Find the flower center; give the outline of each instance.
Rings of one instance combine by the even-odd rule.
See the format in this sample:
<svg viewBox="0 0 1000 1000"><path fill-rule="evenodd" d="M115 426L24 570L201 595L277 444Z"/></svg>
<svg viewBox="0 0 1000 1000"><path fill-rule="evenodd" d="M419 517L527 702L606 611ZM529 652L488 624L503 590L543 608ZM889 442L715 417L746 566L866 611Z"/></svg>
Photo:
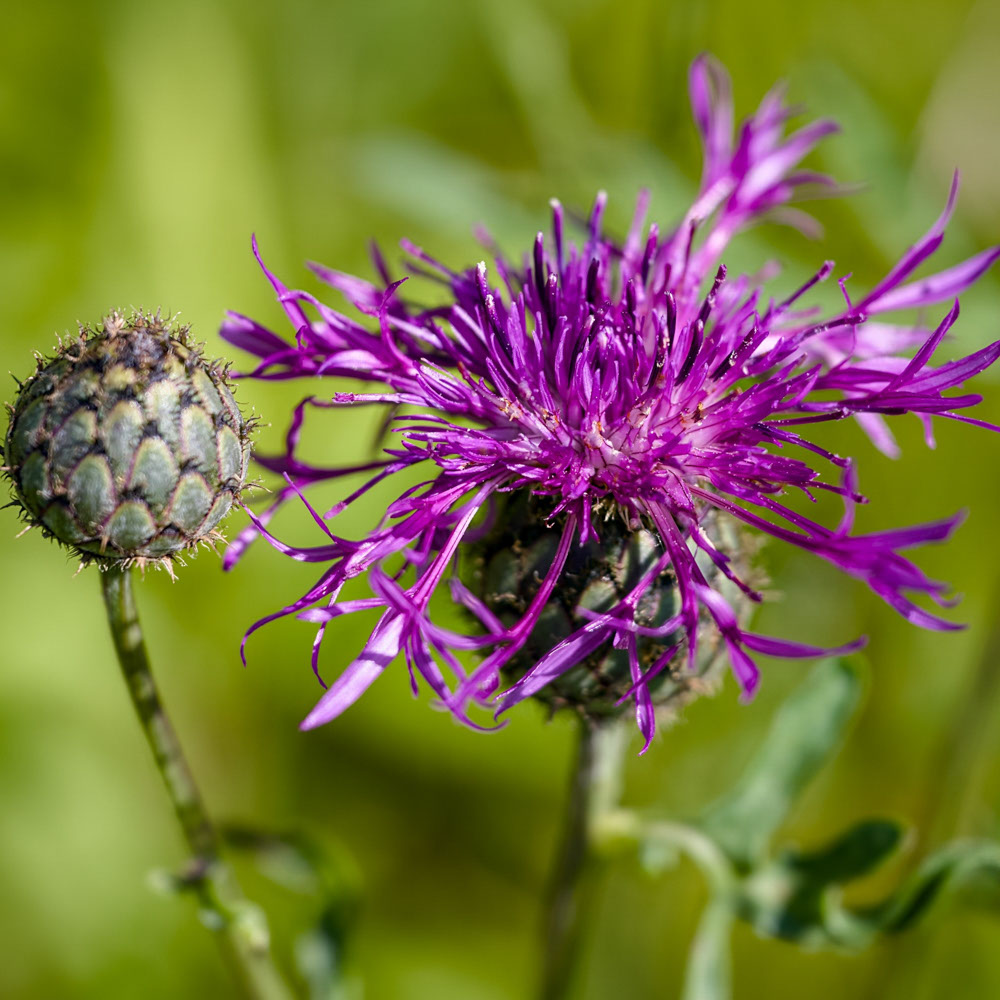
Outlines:
<svg viewBox="0 0 1000 1000"><path fill-rule="evenodd" d="M572 547L559 580L526 643L503 669L505 682L515 683L547 653L597 615L610 612L635 591L663 553L656 536L645 528L631 529L617 510L609 507L607 519L594 522L600 541ZM511 495L498 511L494 529L475 547L469 569L472 588L507 628L516 624L532 602L554 558L561 533L559 524L547 521L554 505L543 497L521 492ZM594 717L613 716L631 710L628 702L618 705L633 685L628 652L606 643L575 667L558 677L536 696L554 710L567 707ZM650 680L649 689L657 706L676 708L712 686L726 666L718 630L708 620L700 631L695 670L688 670L686 643L682 643L666 665ZM678 612L681 598L674 573L669 566L647 585L636 604L633 621L641 628L654 631ZM738 572L746 572L740 564L750 562L743 534L729 522L708 514L702 527L716 545L733 557ZM678 630L662 635L639 635L636 649L644 674L682 637ZM701 568L712 585L722 590L738 610L747 611L750 603L708 560Z"/></svg>

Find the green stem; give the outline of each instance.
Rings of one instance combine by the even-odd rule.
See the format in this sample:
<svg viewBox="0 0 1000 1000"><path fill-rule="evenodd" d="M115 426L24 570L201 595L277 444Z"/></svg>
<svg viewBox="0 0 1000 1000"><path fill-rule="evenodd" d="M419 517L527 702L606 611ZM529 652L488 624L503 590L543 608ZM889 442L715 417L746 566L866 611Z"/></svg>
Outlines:
<svg viewBox="0 0 1000 1000"><path fill-rule="evenodd" d="M699 921L698 927L690 949L681 1000L728 1000L731 996L730 941L735 914L731 901L722 895L709 900Z"/></svg>
<svg viewBox="0 0 1000 1000"><path fill-rule="evenodd" d="M579 740L571 776L562 842L553 869L545 913L543 973L539 995L542 1000L561 1000L570 995L583 930L590 915L594 862L593 849L595 835L604 819L616 810L620 793L622 757L625 743L625 728L616 723L598 724L581 719Z"/></svg>
<svg viewBox="0 0 1000 1000"><path fill-rule="evenodd" d="M270 958L266 925L260 912L243 897L229 868L220 858L218 837L205 808L177 736L159 696L150 666L132 592L130 571L111 566L100 574L110 630L128 692L172 803L192 857L184 882L196 894L204 922L214 930L224 954L240 981L247 997L257 1000L288 1000L292 996Z"/></svg>
<svg viewBox="0 0 1000 1000"><path fill-rule="evenodd" d="M663 819L644 819L634 814L629 819L622 817L621 829L629 831L638 848L643 843L657 843L670 850L686 854L697 866L709 885L709 897L690 948L681 1000L727 1000L731 997L730 942L732 926L737 914L735 899L738 886L738 876L729 860L717 844L696 827Z"/></svg>

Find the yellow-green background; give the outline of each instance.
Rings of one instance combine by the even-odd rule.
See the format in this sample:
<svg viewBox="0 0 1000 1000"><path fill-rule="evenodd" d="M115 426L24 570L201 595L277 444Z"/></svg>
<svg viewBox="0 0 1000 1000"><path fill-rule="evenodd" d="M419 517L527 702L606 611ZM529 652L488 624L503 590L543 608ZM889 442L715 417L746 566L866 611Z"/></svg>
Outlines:
<svg viewBox="0 0 1000 1000"><path fill-rule="evenodd" d="M289 283L317 289L301 264L307 257L367 275L366 242L373 235L391 250L404 234L458 265L479 259L471 225L484 221L515 254L544 222L549 196L583 208L599 186L611 193L610 224L621 229L640 185L652 187L654 215L666 226L693 192L699 163L684 87L688 61L706 47L728 63L743 113L777 77L788 78L792 98L846 126L814 159L846 182L870 182L846 201L816 207L829 232L822 247L776 228L751 235L728 258L742 267L776 254L788 263L788 285L831 255L866 288L939 211L953 166L962 167L966 186L940 259L950 264L1000 238L1000 114L996 98L1000 11L988 2L842 0L838 4L558 0L237 3L187 0L164 4L34 0L4 9L0 50L0 362L22 375L58 333L118 305L176 310L219 352L216 328L226 307L284 323L248 248L254 230L270 263ZM537 902L558 821L571 729L525 705L500 735L475 735L410 697L404 669L394 666L342 720L304 736L295 727L319 693L307 664L311 627L282 622L253 639L246 671L236 652L245 625L305 589L313 572L260 544L229 577L205 554L173 582L153 572L139 593L162 684L215 814L277 826L301 826L347 845L364 875L366 903L352 958L372 998L491 1000L528 997L536 956ZM213 944L185 900L157 898L145 875L183 859L170 814L112 662L93 572L75 577L65 554L32 534L15 542L16 517L3 512L0 536L0 996L26 998L231 996ZM871 684L864 712L843 752L800 805L787 834L807 845L854 819L881 811L918 820L922 829L892 882L920 851L956 833L1000 836L999 713L988 648L996 614L1000 437L955 424L938 427L938 450L926 450L914 419L900 428L903 460L881 458L853 427L823 434L861 457L861 485L873 500L860 525L872 529L970 509L969 519L949 546L920 553L920 562L966 595L955 615L971 627L957 636L908 627L860 585L775 544L766 558L783 599L758 617L762 631L821 642L870 633ZM1000 918L952 904L905 942L856 957L803 953L740 929L734 942L737 998L994 996L1000 993ZM607 879L580 997L675 997L703 886L687 865L652 883L623 863ZM743 708L731 683L628 767L628 798L688 814L725 786L806 664L768 661L758 700ZM1000 337L1000 286L994 274L966 298L952 353ZM364 453L367 419L321 413L311 426L310 449L330 462ZM240 397L270 423L260 440L274 443L301 388L245 384ZM330 632L323 664L333 673L363 641L363 621ZM1000 420L1000 383L983 375L981 416ZM308 542L316 531L297 510L278 523L284 536ZM283 941L292 907L281 902L274 932ZM343 530L360 531L373 512L361 508Z"/></svg>

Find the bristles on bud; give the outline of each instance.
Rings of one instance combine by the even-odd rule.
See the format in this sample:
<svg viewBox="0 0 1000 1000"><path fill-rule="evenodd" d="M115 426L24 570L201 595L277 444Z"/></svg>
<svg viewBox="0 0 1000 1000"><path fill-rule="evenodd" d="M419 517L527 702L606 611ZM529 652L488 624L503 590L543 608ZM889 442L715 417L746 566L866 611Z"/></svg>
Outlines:
<svg viewBox="0 0 1000 1000"><path fill-rule="evenodd" d="M175 559L204 540L217 538L216 526L239 498L245 486L251 425L243 417L228 385L225 366L205 363L201 348L190 339L189 328L164 321L161 315L112 313L95 328L82 327L77 337L63 341L51 359L36 355L36 370L22 385L10 413L4 453L15 502L28 522L78 552L85 561L146 565Z"/></svg>

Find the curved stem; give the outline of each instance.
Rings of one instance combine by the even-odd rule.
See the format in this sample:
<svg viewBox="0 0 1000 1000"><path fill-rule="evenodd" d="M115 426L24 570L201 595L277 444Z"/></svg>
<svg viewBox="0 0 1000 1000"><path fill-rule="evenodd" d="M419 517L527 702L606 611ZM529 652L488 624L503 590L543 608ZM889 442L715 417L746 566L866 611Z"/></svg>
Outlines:
<svg viewBox="0 0 1000 1000"><path fill-rule="evenodd" d="M562 1000L570 994L583 928L589 917L594 859L592 850L595 832L604 817L616 810L620 792L621 767L625 733L624 727L616 723L597 724L584 719L580 723L580 735L570 781L562 842L554 864L545 913L543 972L539 997L543 1000Z"/></svg>
<svg viewBox="0 0 1000 1000"><path fill-rule="evenodd" d="M715 897L731 896L737 886L737 876L732 865L718 844L696 827L687 824L659 818L647 818L633 813L632 827L635 836L650 842L656 842L685 854L693 861L707 881Z"/></svg>
<svg viewBox="0 0 1000 1000"><path fill-rule="evenodd" d="M181 882L196 894L204 922L214 930L223 952L243 986L246 996L255 1000L288 1000L292 996L270 958L266 924L258 909L244 899L228 866L220 859L219 841L185 758L178 737L161 702L150 666L132 592L130 572L112 565L100 574L110 630L128 692L168 793L193 858Z"/></svg>

